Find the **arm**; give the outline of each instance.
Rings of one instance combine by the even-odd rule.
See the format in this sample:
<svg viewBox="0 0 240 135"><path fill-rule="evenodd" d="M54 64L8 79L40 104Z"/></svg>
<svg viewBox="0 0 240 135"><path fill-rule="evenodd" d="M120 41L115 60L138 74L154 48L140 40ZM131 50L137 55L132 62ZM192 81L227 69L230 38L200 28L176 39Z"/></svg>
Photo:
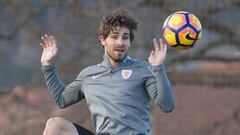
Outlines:
<svg viewBox="0 0 240 135"><path fill-rule="evenodd" d="M51 36L49 36L45 35L42 39L44 43L41 43L41 44L43 48L42 58L41 56L42 69L41 67L49 92L49 93L54 100L56 104L58 104L60 108L63 108L68 106L84 98L84 95L81 90L81 85L82 83L81 78L82 78L80 74L77 79L73 82L65 87L65 85L58 79L57 74L55 67L52 63L52 59L56 56L58 51L56 43L56 40Z"/></svg>
<svg viewBox="0 0 240 135"><path fill-rule="evenodd" d="M81 92L82 78L80 74L73 82L66 86L58 79L56 70L55 65L44 66L44 64L41 69L43 73L45 81L47 85L49 93L52 98L55 102L60 108L64 108L73 104L79 101L84 98L84 95L82 91Z"/></svg>
<svg viewBox="0 0 240 135"><path fill-rule="evenodd" d="M162 64L158 66L154 66L152 70L151 68L150 70L152 73L152 75L148 77L147 78L145 81L145 87L148 93L148 94L156 105L157 105L162 112L172 112L174 109L175 105L174 96L173 92L172 87L167 77L167 76L164 65Z"/></svg>
<svg viewBox="0 0 240 135"><path fill-rule="evenodd" d="M154 51L153 49L148 59L150 61L149 62L153 68L153 76L147 78L147 79L145 82L145 86L147 91L149 95L153 100L155 104L157 104L161 111L165 112L169 112L173 111L175 105L174 101L174 97L172 87L167 77L166 71L164 66L163 63L165 59L167 50L167 47L165 43L163 46L163 42L160 38L159 43L158 43L156 39L153 40L154 44ZM149 70L152 71L152 69Z"/></svg>

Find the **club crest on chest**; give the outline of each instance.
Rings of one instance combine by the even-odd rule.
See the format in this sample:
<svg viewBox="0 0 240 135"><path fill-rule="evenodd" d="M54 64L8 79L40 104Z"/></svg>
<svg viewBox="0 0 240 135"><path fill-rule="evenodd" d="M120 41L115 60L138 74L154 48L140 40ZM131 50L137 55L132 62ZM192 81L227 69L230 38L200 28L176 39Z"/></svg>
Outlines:
<svg viewBox="0 0 240 135"><path fill-rule="evenodd" d="M129 70L123 69L121 72L122 77L125 79L126 79L130 78L132 74L132 70Z"/></svg>

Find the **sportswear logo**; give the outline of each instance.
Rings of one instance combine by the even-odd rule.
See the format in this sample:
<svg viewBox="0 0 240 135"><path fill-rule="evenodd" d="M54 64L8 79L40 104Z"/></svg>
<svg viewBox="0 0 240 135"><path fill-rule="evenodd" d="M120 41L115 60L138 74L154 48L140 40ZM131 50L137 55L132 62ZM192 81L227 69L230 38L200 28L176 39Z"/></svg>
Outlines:
<svg viewBox="0 0 240 135"><path fill-rule="evenodd" d="M99 76L92 75L92 79L97 79L98 77Z"/></svg>
<svg viewBox="0 0 240 135"><path fill-rule="evenodd" d="M132 70L122 70L122 72L121 73L123 78L126 79L130 78L131 74L132 74Z"/></svg>
<svg viewBox="0 0 240 135"><path fill-rule="evenodd" d="M187 39L192 40L198 40L198 39L191 37L192 36L188 33L186 36Z"/></svg>

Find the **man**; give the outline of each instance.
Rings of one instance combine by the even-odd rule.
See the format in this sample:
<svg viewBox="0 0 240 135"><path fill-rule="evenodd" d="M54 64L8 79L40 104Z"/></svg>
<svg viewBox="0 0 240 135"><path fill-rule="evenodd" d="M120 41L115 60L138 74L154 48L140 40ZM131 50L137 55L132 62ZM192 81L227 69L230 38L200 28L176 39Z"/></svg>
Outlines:
<svg viewBox="0 0 240 135"><path fill-rule="evenodd" d="M99 64L91 66L83 70L73 82L66 86L58 80L55 67L52 63L52 59L57 55L58 50L56 41L53 36L46 35L42 37L43 43L40 44L43 46L43 51L41 59L43 73L51 96L58 105L62 108L69 106L85 98L88 106L91 113L92 119L96 128L96 133L100 135L106 134L123 135L150 135L149 112L149 102L151 98L157 106L164 112L171 112L174 108L174 98L171 85L167 77L163 63L165 59L167 50L166 44L160 39L159 42L155 39L153 41L154 47L148 59L149 63L131 58L127 55L128 50L134 38L134 32L137 28L137 21L124 9L119 9L104 16L102 20L99 32L99 40L104 49L103 61ZM81 134L85 135L94 134L84 128L63 118L56 117L48 120L43 135L76 135Z"/></svg>

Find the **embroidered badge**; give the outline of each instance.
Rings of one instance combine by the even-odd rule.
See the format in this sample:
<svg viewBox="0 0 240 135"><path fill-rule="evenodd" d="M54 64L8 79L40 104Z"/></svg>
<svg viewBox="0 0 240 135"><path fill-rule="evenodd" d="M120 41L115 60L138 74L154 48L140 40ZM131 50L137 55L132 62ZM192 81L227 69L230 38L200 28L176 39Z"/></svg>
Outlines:
<svg viewBox="0 0 240 135"><path fill-rule="evenodd" d="M121 73L123 78L126 79L130 78L131 74L132 74L132 70L122 70L122 72Z"/></svg>

